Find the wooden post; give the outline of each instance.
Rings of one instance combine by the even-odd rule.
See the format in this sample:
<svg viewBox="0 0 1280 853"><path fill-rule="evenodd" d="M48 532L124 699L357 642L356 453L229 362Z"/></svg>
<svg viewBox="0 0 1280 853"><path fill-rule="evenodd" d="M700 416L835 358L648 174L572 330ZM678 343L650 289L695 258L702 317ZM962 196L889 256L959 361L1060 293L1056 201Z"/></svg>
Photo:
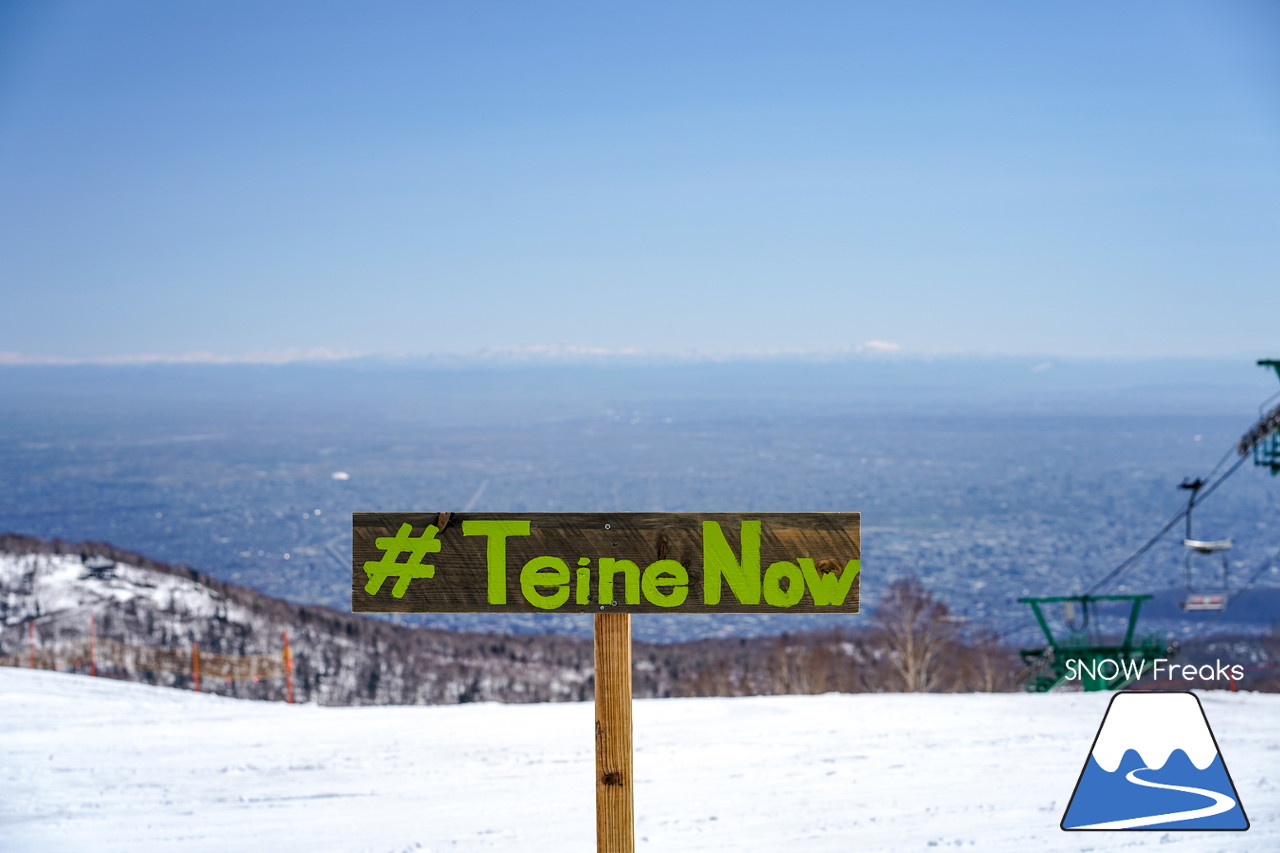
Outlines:
<svg viewBox="0 0 1280 853"><path fill-rule="evenodd" d="M293 674L293 667L287 629L283 629L283 661L285 674L287 693L287 701L290 705L294 703Z"/></svg>
<svg viewBox="0 0 1280 853"><path fill-rule="evenodd" d="M597 853L634 853L634 838L632 751L632 691L630 614L606 613L594 615L597 844Z"/></svg>
<svg viewBox="0 0 1280 853"><path fill-rule="evenodd" d="M199 662L199 655L198 642L192 641L192 668L193 688L195 692L200 692L201 688Z"/></svg>
<svg viewBox="0 0 1280 853"><path fill-rule="evenodd" d="M89 649L90 671L91 676L96 677L95 633L94 614L89 614Z"/></svg>

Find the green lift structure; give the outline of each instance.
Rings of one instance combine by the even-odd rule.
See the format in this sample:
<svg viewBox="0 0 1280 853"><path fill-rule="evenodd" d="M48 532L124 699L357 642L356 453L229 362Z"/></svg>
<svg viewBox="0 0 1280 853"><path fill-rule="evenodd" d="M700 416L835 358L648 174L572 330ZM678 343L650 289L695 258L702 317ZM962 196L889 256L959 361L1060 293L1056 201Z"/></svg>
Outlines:
<svg viewBox="0 0 1280 853"><path fill-rule="evenodd" d="M1157 658L1170 658L1176 653L1176 646L1169 646L1158 634L1136 637L1136 628L1141 605L1152 595L1077 595L1020 598L1018 602L1029 604L1047 641L1047 646L1019 650L1029 669L1026 685L1027 692L1046 692L1070 680L1078 679L1085 691L1118 690L1128 685L1144 668L1144 664ZM1097 604L1101 602L1129 602L1128 622L1122 640L1110 641L1098 631ZM1043 605L1062 604L1065 613L1066 631L1059 636L1055 636L1045 615ZM1078 624L1073 611L1079 610Z"/></svg>
<svg viewBox="0 0 1280 853"><path fill-rule="evenodd" d="M1254 464L1259 467L1267 468L1273 476L1280 473L1280 405L1260 414L1259 420L1239 441L1238 450L1242 457L1252 451ZM1280 360L1265 359L1256 361L1259 366L1274 369L1280 380Z"/></svg>

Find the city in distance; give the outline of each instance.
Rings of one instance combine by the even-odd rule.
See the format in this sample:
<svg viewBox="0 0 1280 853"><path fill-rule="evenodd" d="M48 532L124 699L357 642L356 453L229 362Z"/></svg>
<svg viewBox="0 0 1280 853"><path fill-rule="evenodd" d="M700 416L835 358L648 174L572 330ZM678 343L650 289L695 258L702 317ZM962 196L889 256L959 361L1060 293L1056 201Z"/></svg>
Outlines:
<svg viewBox="0 0 1280 853"><path fill-rule="evenodd" d="M293 365L14 366L0 369L0 466L7 488L0 493L0 531L73 540L101 540L302 603L349 608L351 513L360 511L619 512L862 512L863 600L869 610L891 579L916 574L961 617L1030 640L1036 629L1019 596L1081 593L1152 535L1187 499L1178 482L1211 471L1252 423L1276 380L1247 360L1126 362L964 358L880 359L848 357L825 360L622 361L558 364L380 362L375 360ZM1246 465L1194 513L1197 536L1234 540L1231 575L1241 580L1280 546L1275 514L1279 482ZM1159 593L1143 624L1183 634L1202 625L1175 606L1186 589L1181 536L1169 535L1112 590ZM636 638L654 640L792 631L859 617L791 614L637 616ZM590 633L590 619L564 614L399 616L413 623L455 628ZM1271 571L1214 626L1220 630L1265 631L1278 575Z"/></svg>

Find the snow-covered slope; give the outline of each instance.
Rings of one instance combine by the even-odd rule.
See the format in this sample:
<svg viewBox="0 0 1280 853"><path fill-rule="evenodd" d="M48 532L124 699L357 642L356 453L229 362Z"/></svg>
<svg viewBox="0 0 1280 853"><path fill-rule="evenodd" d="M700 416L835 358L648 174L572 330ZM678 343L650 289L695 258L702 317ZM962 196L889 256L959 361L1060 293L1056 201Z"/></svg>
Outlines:
<svg viewBox="0 0 1280 853"><path fill-rule="evenodd" d="M198 645L205 674L203 690L244 697L279 700L284 697L283 634L290 635L296 697L325 704L446 703L483 700L528 701L575 700L591 694L591 645L580 638L513 636L413 629L322 607L293 604L180 566L167 565L102 543L47 542L13 535L0 535L0 660L27 665L33 653L37 667L88 672L90 616L95 619L97 671L102 675L186 688L192 686L192 644Z"/></svg>
<svg viewBox="0 0 1280 853"><path fill-rule="evenodd" d="M14 624L32 617L49 616L79 610L100 612L113 606L132 604L159 612L168 611L182 616L207 619L219 616L237 621L248 621L250 611L199 580L195 573L182 574L105 558L86 550L85 554L10 551L0 550L0 620L7 624ZM99 566L96 574L89 566Z"/></svg>
<svg viewBox="0 0 1280 853"><path fill-rule="evenodd" d="M296 851L509 851L549 853L594 850L592 707L589 703L356 708L252 702L56 673L0 669L0 851L128 851L132 853L245 850ZM1246 833L1153 832L1065 833L1057 828L1108 701L1107 695L840 695L638 701L635 708L637 849L655 851L901 851L957 849L1015 853L1149 848L1176 851L1272 851L1280 844L1280 695L1208 693L1201 699L1253 827Z"/></svg>

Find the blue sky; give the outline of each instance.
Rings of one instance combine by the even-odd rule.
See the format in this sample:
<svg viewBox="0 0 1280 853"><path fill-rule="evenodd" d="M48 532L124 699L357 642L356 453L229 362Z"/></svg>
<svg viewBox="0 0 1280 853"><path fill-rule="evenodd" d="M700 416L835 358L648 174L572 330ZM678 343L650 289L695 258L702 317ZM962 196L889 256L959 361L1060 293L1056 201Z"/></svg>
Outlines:
<svg viewBox="0 0 1280 853"><path fill-rule="evenodd" d="M1270 2L660 4L116 2L7 2L0 22L0 360L281 357L280 353L467 353L488 348L554 346L670 353L861 349L1082 357L1275 357L1280 231L1280 6Z"/></svg>

